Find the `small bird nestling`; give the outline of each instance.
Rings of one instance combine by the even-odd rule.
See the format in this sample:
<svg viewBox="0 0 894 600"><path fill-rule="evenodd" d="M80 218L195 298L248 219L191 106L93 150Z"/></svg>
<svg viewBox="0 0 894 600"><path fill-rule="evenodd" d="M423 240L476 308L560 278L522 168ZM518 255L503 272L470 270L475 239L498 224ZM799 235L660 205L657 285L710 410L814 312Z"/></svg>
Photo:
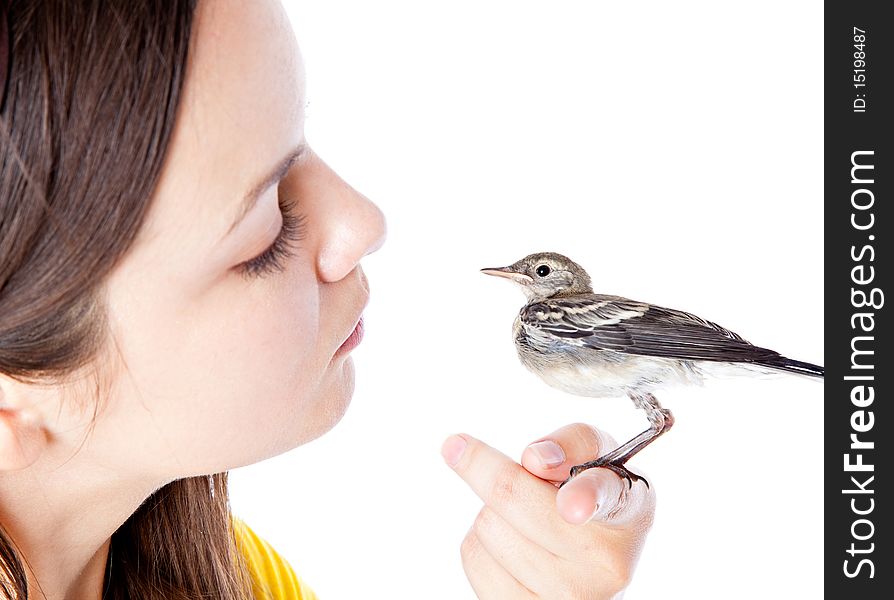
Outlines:
<svg viewBox="0 0 894 600"><path fill-rule="evenodd" d="M563 485L584 470L595 467L608 468L627 480L630 487L636 479L649 482L627 469L625 462L673 426L674 419L670 411L661 407L652 392L669 383L698 383L717 366L732 366L761 371L782 371L820 378L824 378L824 367L787 358L774 351L753 345L734 332L689 313L616 296L593 293L589 276L583 268L561 254L545 252L532 254L506 267L481 269L483 273L509 279L520 286L528 299L514 322L513 335L520 361L551 386L572 394L591 397L629 396L638 408L645 410L650 424L649 428L611 452L573 468Z"/></svg>

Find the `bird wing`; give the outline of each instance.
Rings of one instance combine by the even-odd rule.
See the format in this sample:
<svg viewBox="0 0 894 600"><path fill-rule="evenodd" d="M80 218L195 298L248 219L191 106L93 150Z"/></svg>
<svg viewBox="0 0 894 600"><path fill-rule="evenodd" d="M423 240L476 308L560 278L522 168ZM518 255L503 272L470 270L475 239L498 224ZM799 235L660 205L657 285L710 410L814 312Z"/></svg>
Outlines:
<svg viewBox="0 0 894 600"><path fill-rule="evenodd" d="M753 362L771 359L779 356L777 352L752 345L737 334L718 325L689 313L614 296L589 294L562 298L552 298L526 305L519 315L528 332L542 343L550 339L553 345L562 344L601 350L610 350L630 354L693 360Z"/></svg>

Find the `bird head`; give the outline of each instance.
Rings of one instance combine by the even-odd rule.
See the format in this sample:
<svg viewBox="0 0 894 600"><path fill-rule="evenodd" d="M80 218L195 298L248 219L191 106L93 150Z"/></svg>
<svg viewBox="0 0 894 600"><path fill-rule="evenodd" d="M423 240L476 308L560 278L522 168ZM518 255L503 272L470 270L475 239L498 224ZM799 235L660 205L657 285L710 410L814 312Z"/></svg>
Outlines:
<svg viewBox="0 0 894 600"><path fill-rule="evenodd" d="M506 267L480 269L482 273L508 279L519 285L529 301L548 298L553 296L592 293L590 277L583 268L568 258L558 253L544 252L529 255Z"/></svg>

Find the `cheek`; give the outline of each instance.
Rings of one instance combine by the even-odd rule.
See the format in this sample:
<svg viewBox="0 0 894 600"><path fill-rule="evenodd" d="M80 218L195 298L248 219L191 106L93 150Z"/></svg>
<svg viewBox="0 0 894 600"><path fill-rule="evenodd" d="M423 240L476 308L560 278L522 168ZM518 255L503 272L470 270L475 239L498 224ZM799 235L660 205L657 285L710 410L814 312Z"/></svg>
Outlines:
<svg viewBox="0 0 894 600"><path fill-rule="evenodd" d="M290 442L308 435L300 431L307 412L316 412L321 381L330 357L321 342L319 293L315 277L299 274L278 275L249 282L235 276L189 301L173 292L155 292L147 288L129 296L130 301L111 305L112 324L126 369L127 383L115 399L128 429L145 438L142 446L157 446L157 451L173 453L172 460L183 468L185 456L197 473L222 470L286 449Z"/></svg>
<svg viewBox="0 0 894 600"><path fill-rule="evenodd" d="M195 350L208 349L207 355L202 361L208 373L214 375L213 381L203 376L202 384L219 392L236 390L261 400L275 401L288 394L293 400L303 390L311 391L321 370L319 302L315 282L309 280L298 285L265 287L262 293L239 296L223 294L203 311L202 321L204 325L198 337L202 341Z"/></svg>

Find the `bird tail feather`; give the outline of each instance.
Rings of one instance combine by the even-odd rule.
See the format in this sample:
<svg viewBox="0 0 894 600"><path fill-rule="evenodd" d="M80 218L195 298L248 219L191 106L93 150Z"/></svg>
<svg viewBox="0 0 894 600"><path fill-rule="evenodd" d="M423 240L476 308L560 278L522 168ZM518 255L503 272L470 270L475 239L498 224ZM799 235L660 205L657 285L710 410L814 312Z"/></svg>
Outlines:
<svg viewBox="0 0 894 600"><path fill-rule="evenodd" d="M779 370L817 378L824 378L824 367L810 363L799 361L781 356L770 359L762 360L755 363L768 367Z"/></svg>

